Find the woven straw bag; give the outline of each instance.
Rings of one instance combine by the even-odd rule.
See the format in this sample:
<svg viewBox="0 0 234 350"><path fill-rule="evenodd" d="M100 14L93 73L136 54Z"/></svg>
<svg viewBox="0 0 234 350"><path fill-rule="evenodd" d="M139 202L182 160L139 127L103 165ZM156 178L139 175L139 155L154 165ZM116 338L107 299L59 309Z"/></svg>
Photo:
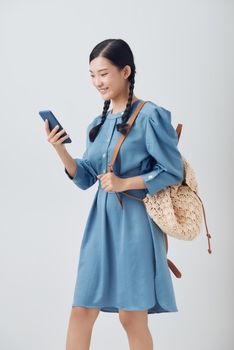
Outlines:
<svg viewBox="0 0 234 350"><path fill-rule="evenodd" d="M198 187L194 172L187 160L182 156L184 167L184 181L180 184L166 187L152 196L148 194L143 199L147 212L154 222L167 234L181 240L192 240L200 234L203 216L203 206L201 201L197 194Z"/></svg>
<svg viewBox="0 0 234 350"><path fill-rule="evenodd" d="M160 191L151 196L147 193L143 199L137 197L129 194L124 191L121 193L132 198L143 202L148 214L155 224L156 224L160 227L164 234L166 246L166 252L168 252L168 244L167 235L168 235L181 240L192 240L199 235L204 217L206 227L208 242L208 252L211 254L210 240L211 236L208 231L206 220L204 207L201 199L198 195L198 185L194 171L187 160L182 155L182 159L184 167L184 178L182 183L176 185L168 186ZM124 135L121 135L115 147L111 161L108 166L108 171L113 171L113 166L121 145L128 133ZM147 101L142 101L136 108L128 123L130 126L129 131L140 110ZM181 273L171 261L167 259L170 268L177 278L181 278ZM182 124L178 124L176 131L179 139L182 128ZM124 207L116 192L114 192L121 207Z"/></svg>

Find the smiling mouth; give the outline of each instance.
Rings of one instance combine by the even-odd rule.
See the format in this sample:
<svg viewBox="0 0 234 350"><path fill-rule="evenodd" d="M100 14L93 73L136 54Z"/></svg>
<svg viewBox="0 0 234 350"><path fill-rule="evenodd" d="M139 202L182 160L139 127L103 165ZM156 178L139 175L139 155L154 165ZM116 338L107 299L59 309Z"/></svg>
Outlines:
<svg viewBox="0 0 234 350"><path fill-rule="evenodd" d="M107 88L103 89L99 89L99 91L103 93L107 91L109 89Z"/></svg>

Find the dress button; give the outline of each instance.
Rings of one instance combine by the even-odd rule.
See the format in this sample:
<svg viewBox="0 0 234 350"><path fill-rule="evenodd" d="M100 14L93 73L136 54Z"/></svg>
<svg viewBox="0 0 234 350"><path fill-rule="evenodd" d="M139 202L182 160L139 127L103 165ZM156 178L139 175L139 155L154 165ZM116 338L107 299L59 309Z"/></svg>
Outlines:
<svg viewBox="0 0 234 350"><path fill-rule="evenodd" d="M153 177L154 176L150 175L149 174L148 179L152 179Z"/></svg>
<svg viewBox="0 0 234 350"><path fill-rule="evenodd" d="M103 155L103 158L105 158L106 154L105 152Z"/></svg>

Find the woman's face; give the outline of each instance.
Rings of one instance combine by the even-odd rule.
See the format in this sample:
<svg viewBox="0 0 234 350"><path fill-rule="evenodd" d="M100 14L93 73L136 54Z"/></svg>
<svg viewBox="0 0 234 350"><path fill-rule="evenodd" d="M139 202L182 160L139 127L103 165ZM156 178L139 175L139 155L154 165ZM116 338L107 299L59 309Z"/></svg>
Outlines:
<svg viewBox="0 0 234 350"><path fill-rule="evenodd" d="M93 85L97 88L104 100L114 99L120 95L124 93L128 94L128 88L129 82L127 78L131 73L131 68L127 65L122 69L120 70L115 66L111 63L111 61L103 57L97 57L90 62L90 73Z"/></svg>

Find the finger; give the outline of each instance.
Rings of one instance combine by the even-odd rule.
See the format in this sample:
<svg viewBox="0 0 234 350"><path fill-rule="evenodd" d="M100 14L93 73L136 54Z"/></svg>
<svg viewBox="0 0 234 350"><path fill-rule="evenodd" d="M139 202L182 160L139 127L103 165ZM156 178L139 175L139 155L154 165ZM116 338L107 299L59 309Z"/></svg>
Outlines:
<svg viewBox="0 0 234 350"><path fill-rule="evenodd" d="M54 142L58 140L59 136L64 133L64 129L63 129L59 132L56 133L56 127L53 129L52 130L48 138L48 141L52 141Z"/></svg>
<svg viewBox="0 0 234 350"><path fill-rule="evenodd" d="M103 189L108 192L108 191L112 191L112 186L111 186L107 184L103 186Z"/></svg>
<svg viewBox="0 0 234 350"><path fill-rule="evenodd" d="M68 134L60 138L57 142L60 143L69 138L69 135Z"/></svg>
<svg viewBox="0 0 234 350"><path fill-rule="evenodd" d="M62 137L58 140L51 139L53 140L49 141L53 144L61 144L65 139L69 138L69 135L68 134Z"/></svg>
<svg viewBox="0 0 234 350"><path fill-rule="evenodd" d="M44 126L45 124L45 129L47 133L47 135L49 135L51 131L49 127L49 123L47 119L46 118L45 122Z"/></svg>
<svg viewBox="0 0 234 350"><path fill-rule="evenodd" d="M111 186L110 182L106 180L102 180L102 185L104 188L107 187Z"/></svg>
<svg viewBox="0 0 234 350"><path fill-rule="evenodd" d="M65 136L60 138L57 142L58 144L62 143L65 139L69 138L69 135L68 134L66 135Z"/></svg>
<svg viewBox="0 0 234 350"><path fill-rule="evenodd" d="M53 142L57 140L53 138L55 137L53 136L55 136L53 132L51 131L48 136L47 140L50 142Z"/></svg>
<svg viewBox="0 0 234 350"><path fill-rule="evenodd" d="M51 131L49 137L50 138L54 136L58 130L59 129L59 125L56 125Z"/></svg>
<svg viewBox="0 0 234 350"><path fill-rule="evenodd" d="M54 140L57 141L60 137L61 135L65 133L65 131L63 128L62 130L56 133L54 137Z"/></svg>

